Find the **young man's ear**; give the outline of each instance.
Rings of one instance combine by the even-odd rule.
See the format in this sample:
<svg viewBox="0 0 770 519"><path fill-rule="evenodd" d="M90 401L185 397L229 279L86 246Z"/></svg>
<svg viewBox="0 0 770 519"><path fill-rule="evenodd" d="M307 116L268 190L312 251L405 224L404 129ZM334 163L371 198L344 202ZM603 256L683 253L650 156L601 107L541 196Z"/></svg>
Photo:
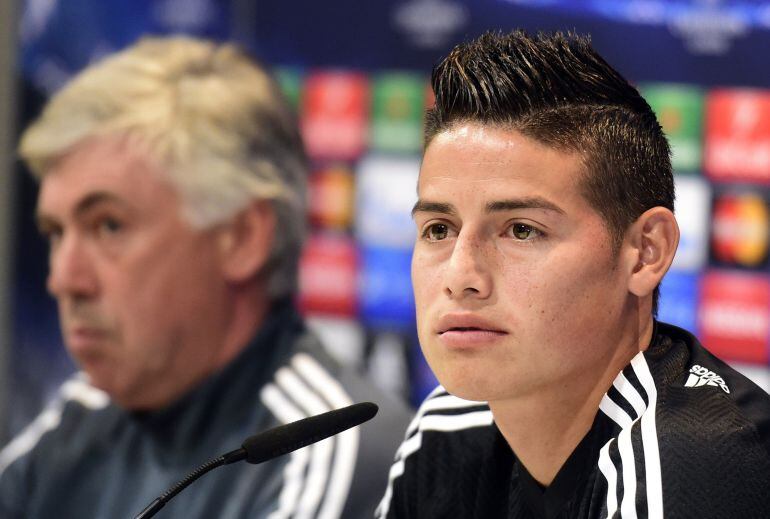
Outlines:
<svg viewBox="0 0 770 519"><path fill-rule="evenodd" d="M275 213L272 204L268 201L254 201L234 216L231 220L220 229L219 244L223 273L226 279L236 283L245 281L255 276L262 270L271 252L274 240L276 223Z"/></svg>
<svg viewBox="0 0 770 519"><path fill-rule="evenodd" d="M669 209L662 207L654 207L643 213L629 229L627 236L630 246L627 250L631 273L629 280L629 291L635 295L641 297L652 294L668 270L673 260L679 241L679 227L673 214Z"/></svg>

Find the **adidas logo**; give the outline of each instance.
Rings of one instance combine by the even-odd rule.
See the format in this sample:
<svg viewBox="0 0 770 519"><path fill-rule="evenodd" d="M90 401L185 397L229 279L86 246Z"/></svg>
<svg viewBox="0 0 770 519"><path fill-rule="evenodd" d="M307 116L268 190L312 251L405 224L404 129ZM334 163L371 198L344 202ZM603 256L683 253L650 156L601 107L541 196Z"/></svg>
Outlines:
<svg viewBox="0 0 770 519"><path fill-rule="evenodd" d="M700 366L696 364L691 367L687 380L684 385L687 387L714 386L720 387L725 393L731 393L723 378L722 377L704 367Z"/></svg>

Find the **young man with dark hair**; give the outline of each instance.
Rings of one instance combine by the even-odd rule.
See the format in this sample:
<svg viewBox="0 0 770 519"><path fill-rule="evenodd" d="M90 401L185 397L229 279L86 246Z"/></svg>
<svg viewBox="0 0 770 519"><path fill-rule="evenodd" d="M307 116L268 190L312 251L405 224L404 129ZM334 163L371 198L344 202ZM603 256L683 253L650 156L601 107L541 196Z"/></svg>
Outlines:
<svg viewBox="0 0 770 519"><path fill-rule="evenodd" d="M674 517L770 517L770 396L705 350L689 332L654 320L658 286L673 259L680 235L673 213L674 187L668 145L652 110L639 93L595 52L586 38L561 34L531 36L519 31L504 35L490 33L454 49L432 72L436 104L427 114L424 156L413 213L418 231L412 266L419 336L425 356L442 385L427 398L411 424L391 470L389 485L377 513L380 518L484 517L535 518Z"/></svg>

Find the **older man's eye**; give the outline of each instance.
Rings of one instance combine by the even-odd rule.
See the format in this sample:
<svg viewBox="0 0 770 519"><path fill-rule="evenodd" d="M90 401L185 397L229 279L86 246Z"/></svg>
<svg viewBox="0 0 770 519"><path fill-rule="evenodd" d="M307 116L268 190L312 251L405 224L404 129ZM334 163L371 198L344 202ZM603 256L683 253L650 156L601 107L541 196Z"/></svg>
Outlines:
<svg viewBox="0 0 770 519"><path fill-rule="evenodd" d="M423 237L431 241L438 241L443 240L447 238L449 233L449 229L448 225L440 223L436 223L431 225L427 227L423 233Z"/></svg>
<svg viewBox="0 0 770 519"><path fill-rule="evenodd" d="M511 225L509 229L510 235L514 237L515 239L524 241L533 239L541 235L541 232L533 227L525 224L520 223L516 223Z"/></svg>
<svg viewBox="0 0 770 519"><path fill-rule="evenodd" d="M63 231L60 227L51 225L47 225L45 226L41 226L39 229L40 234L44 240L48 242L49 246L53 246L59 242L63 233Z"/></svg>
<svg viewBox="0 0 770 519"><path fill-rule="evenodd" d="M124 226L123 222L117 218L109 216L105 216L96 220L94 223L94 231L101 237L110 237L119 233L123 230Z"/></svg>

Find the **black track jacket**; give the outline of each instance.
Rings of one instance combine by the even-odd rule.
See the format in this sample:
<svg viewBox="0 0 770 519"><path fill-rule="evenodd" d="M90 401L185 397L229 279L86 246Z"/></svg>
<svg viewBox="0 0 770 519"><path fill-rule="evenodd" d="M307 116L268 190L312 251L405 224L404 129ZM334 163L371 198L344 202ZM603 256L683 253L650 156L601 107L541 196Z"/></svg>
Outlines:
<svg viewBox="0 0 770 519"><path fill-rule="evenodd" d="M485 404L458 399L439 388L426 399L408 429L390 472L390 481L376 517L392 519L479 518L547 518L574 519L625 518L770 519L770 395L706 351L689 332L658 322L649 350L638 354L620 374L604 397L592 427L547 488L543 489L518 461L494 423L491 412Z"/></svg>

